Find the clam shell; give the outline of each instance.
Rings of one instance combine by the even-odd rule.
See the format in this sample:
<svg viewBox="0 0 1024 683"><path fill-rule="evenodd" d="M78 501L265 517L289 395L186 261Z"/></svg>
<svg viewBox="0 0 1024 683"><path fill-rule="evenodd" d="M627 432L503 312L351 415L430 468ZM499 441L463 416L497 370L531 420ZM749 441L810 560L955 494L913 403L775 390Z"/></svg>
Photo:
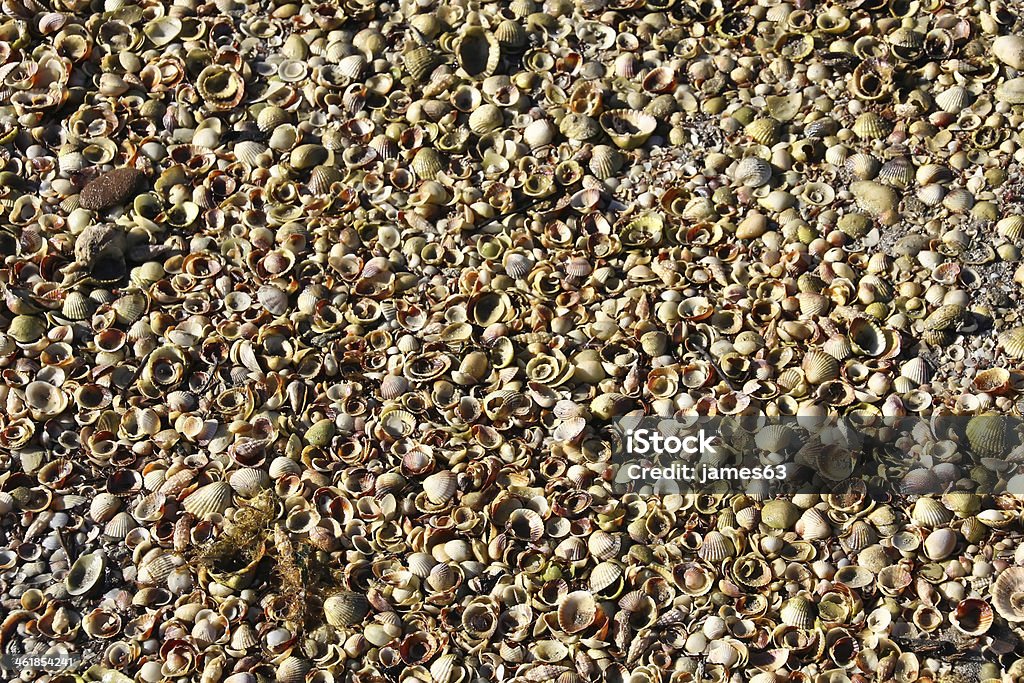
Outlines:
<svg viewBox="0 0 1024 683"><path fill-rule="evenodd" d="M616 146L622 149L630 150L641 146L648 140L655 130L657 125L657 119L651 115L646 113L623 109L616 109L603 112L600 117L600 125Z"/></svg>
<svg viewBox="0 0 1024 683"><path fill-rule="evenodd" d="M594 623L598 613L598 607L593 595L587 591L575 591L567 594L560 601L557 612L557 618L559 627L564 633L573 634L584 630Z"/></svg>
<svg viewBox="0 0 1024 683"><path fill-rule="evenodd" d="M943 504L932 498L920 498L911 509L910 515L914 522L922 526L932 528L946 524L952 519L953 515Z"/></svg>
<svg viewBox="0 0 1024 683"><path fill-rule="evenodd" d="M783 623L794 628L805 629L809 629L813 628L817 617L817 610L814 603L808 598L803 596L796 596L785 602L780 610L779 615Z"/></svg>
<svg viewBox="0 0 1024 683"><path fill-rule="evenodd" d="M969 636L980 636L986 633L991 627L994 621L993 607L983 600L976 598L968 598L961 601L950 615L950 621L956 629Z"/></svg>
<svg viewBox="0 0 1024 683"><path fill-rule="evenodd" d="M772 174L772 169L770 164L765 160L758 157L746 157L737 163L734 173L734 179L739 183L748 187L757 188L765 185L770 181Z"/></svg>
<svg viewBox="0 0 1024 683"><path fill-rule="evenodd" d="M323 604L324 613L328 623L333 626L351 626L360 622L365 617L369 610L369 603L364 595L354 592L341 592L326 599Z"/></svg>
<svg viewBox="0 0 1024 683"><path fill-rule="evenodd" d="M472 79L483 79L493 74L499 65L501 58L501 47L494 34L478 26L474 26L466 29L459 38L455 47L455 55L459 65L464 73Z"/></svg>
<svg viewBox="0 0 1024 683"><path fill-rule="evenodd" d="M85 595L99 585L102 579L105 567L105 557L101 552L83 554L74 562L65 578L64 583L66 589L70 595L75 596Z"/></svg>
<svg viewBox="0 0 1024 683"><path fill-rule="evenodd" d="M199 518L212 514L221 514L232 506L232 487L225 481L216 481L201 487L197 489L187 496L182 503L185 510Z"/></svg>
<svg viewBox="0 0 1024 683"><path fill-rule="evenodd" d="M438 505L444 504L451 500L458 488L458 483L456 475L450 471L446 470L431 475L426 478L423 483L423 489L431 502Z"/></svg>

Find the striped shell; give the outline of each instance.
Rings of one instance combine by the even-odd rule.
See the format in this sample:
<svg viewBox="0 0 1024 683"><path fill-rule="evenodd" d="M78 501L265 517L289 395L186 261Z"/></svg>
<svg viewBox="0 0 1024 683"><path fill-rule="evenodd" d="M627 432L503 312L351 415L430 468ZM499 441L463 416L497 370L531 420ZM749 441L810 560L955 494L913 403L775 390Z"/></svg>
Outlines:
<svg viewBox="0 0 1024 683"><path fill-rule="evenodd" d="M221 514L232 505L232 487L225 481L216 481L199 488L186 497L182 504L185 510L199 518L212 514Z"/></svg>
<svg viewBox="0 0 1024 683"><path fill-rule="evenodd" d="M758 157L746 157L738 162L734 174L735 180L739 183L748 187L760 187L766 184L770 181L772 174L772 169L770 164L765 160Z"/></svg>
<svg viewBox="0 0 1024 683"><path fill-rule="evenodd" d="M1001 572L993 584L991 589L993 605L1000 616L1010 622L1024 622L1024 567L1008 567Z"/></svg>

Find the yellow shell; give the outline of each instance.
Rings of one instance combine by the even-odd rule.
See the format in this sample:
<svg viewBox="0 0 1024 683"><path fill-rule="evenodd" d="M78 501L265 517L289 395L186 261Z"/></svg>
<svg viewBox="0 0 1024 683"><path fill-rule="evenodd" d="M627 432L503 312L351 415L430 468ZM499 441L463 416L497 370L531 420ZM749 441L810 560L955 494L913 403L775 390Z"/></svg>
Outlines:
<svg viewBox="0 0 1024 683"><path fill-rule="evenodd" d="M760 118L752 121L744 127L744 131L747 135L762 145L771 146L778 142L779 138L779 125L777 121L771 118Z"/></svg>

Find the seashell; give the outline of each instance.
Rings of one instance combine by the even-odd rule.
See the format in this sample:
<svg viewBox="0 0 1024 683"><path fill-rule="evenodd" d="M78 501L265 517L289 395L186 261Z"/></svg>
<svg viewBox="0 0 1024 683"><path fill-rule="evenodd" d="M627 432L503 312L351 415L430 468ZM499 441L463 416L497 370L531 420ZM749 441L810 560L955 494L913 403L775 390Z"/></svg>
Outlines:
<svg viewBox="0 0 1024 683"><path fill-rule="evenodd" d="M217 481L201 487L194 491L185 498L182 504L185 510L198 518L202 518L212 514L221 514L232 506L232 488L227 482Z"/></svg>
<svg viewBox="0 0 1024 683"><path fill-rule="evenodd" d="M1024 327L1016 327L1001 333L998 337L999 344L1007 355L1016 360L1024 360Z"/></svg>
<svg viewBox="0 0 1024 683"><path fill-rule="evenodd" d="M369 603L364 595L354 592L339 592L324 600L323 607L326 619L330 625L342 627L355 625L363 620L369 610Z"/></svg>
<svg viewBox="0 0 1024 683"><path fill-rule="evenodd" d="M501 58L501 47L495 36L490 32L478 26L471 26L462 33L455 45L455 56L463 72L471 79L483 79L493 74L499 65Z"/></svg>
<svg viewBox="0 0 1024 683"><path fill-rule="evenodd" d="M842 583L854 589L863 588L871 585L875 579L874 573L866 567L855 565L848 565L837 569L833 579L837 583Z"/></svg>
<svg viewBox="0 0 1024 683"><path fill-rule="evenodd" d="M585 114L569 113L563 117L559 125L559 130L567 139L578 141L585 141L593 138L600 134L601 128L597 120Z"/></svg>
<svg viewBox="0 0 1024 683"><path fill-rule="evenodd" d="M642 146L654 132L657 125L657 119L648 113L624 109L606 110L600 117L600 125L616 146L622 149L630 150Z"/></svg>
<svg viewBox="0 0 1024 683"><path fill-rule="evenodd" d="M517 509L510 514L506 525L506 530L512 537L534 542L539 540L542 536L544 532L544 525L543 520L538 513L533 510L525 509Z"/></svg>
<svg viewBox="0 0 1024 683"><path fill-rule="evenodd" d="M731 540L718 531L710 531L704 537L698 550L698 555L704 560L714 564L732 556L735 551L734 545Z"/></svg>
<svg viewBox="0 0 1024 683"><path fill-rule="evenodd" d="M431 503L438 505L442 505L447 503L451 500L458 488L458 484L456 476L450 471L446 470L432 474L425 479L423 483L423 489Z"/></svg>
<svg viewBox="0 0 1024 683"><path fill-rule="evenodd" d="M773 529L791 529L796 523L801 516L799 508L791 502L786 500L773 500L766 503L761 511L761 520L764 524Z"/></svg>
<svg viewBox="0 0 1024 683"><path fill-rule="evenodd" d="M596 177L600 179L607 179L615 175L623 166L625 161L621 153L615 148L605 145L596 145L593 149L589 167Z"/></svg>
<svg viewBox="0 0 1024 683"><path fill-rule="evenodd" d="M857 117L852 127L853 132L862 140L869 141L882 139L888 135L891 130L890 123L875 112L865 112Z"/></svg>
<svg viewBox="0 0 1024 683"><path fill-rule="evenodd" d="M959 113L970 104L973 98L970 92L964 86L956 85L948 88L939 93L935 97L935 103L943 111L955 114Z"/></svg>
<svg viewBox="0 0 1024 683"><path fill-rule="evenodd" d="M991 587L992 601L993 606L1000 616L1010 622L1024 622L1024 567L1010 566L1003 570L996 578Z"/></svg>
<svg viewBox="0 0 1024 683"><path fill-rule="evenodd" d="M770 147L779 141L779 123L774 119L768 118L755 119L745 126L744 131L749 137L760 144Z"/></svg>
<svg viewBox="0 0 1024 683"><path fill-rule="evenodd" d="M997 457L1006 455L1008 446L1007 421L996 413L984 413L970 419L965 430L965 434L970 447L975 454L984 457Z"/></svg>
<svg viewBox="0 0 1024 683"><path fill-rule="evenodd" d="M994 96L996 101L1014 105L1024 104L1024 76L1002 81L996 87Z"/></svg>
<svg viewBox="0 0 1024 683"><path fill-rule="evenodd" d="M772 169L770 164L763 159L756 157L746 157L737 163L734 173L734 177L737 182L748 187L754 188L764 186L770 181L772 174Z"/></svg>
<svg viewBox="0 0 1024 683"><path fill-rule="evenodd" d="M88 594L101 583L105 567L105 558L103 554L96 552L81 555L71 567L64 581L65 588L70 595L79 596Z"/></svg>
<svg viewBox="0 0 1024 683"><path fill-rule="evenodd" d="M560 601L557 612L558 627L565 633L572 634L585 630L593 624L598 615L598 606L592 594L587 591L575 591L566 594Z"/></svg>
<svg viewBox="0 0 1024 683"><path fill-rule="evenodd" d="M794 628L805 629L809 629L813 628L817 617L817 610L814 603L806 597L802 596L795 596L784 603L780 610L779 615L783 623Z"/></svg>
<svg viewBox="0 0 1024 683"><path fill-rule="evenodd" d="M532 122L523 129L523 140L531 149L535 150L551 144L558 130L551 121L544 119L539 119Z"/></svg>
<svg viewBox="0 0 1024 683"><path fill-rule="evenodd" d="M976 373L973 383L975 390L986 393L995 394L1002 394L1009 390L1011 377L1009 371L1004 368L990 368Z"/></svg>
<svg viewBox="0 0 1024 683"><path fill-rule="evenodd" d="M795 530L800 536L806 540L823 540L829 538L832 533L831 526L828 519L822 511L817 508L809 508L800 516L795 525Z"/></svg>
<svg viewBox="0 0 1024 683"><path fill-rule="evenodd" d="M1017 35L1004 35L996 37L993 41L991 49L994 56L1003 63L1018 71L1024 71L1024 37Z"/></svg>
<svg viewBox="0 0 1024 683"><path fill-rule="evenodd" d="M839 376L839 361L831 355L821 350L812 349L806 353L801 366L809 383L815 385L835 379Z"/></svg>
<svg viewBox="0 0 1024 683"><path fill-rule="evenodd" d="M911 510L910 514L915 523L925 527L934 528L948 523L952 518L952 513L943 505L938 501L932 498L920 498L914 505Z"/></svg>
<svg viewBox="0 0 1024 683"><path fill-rule="evenodd" d="M444 167L440 156L438 152L432 148L424 147L419 150L414 157L412 162L411 167L418 177L425 180L434 180Z"/></svg>
<svg viewBox="0 0 1024 683"><path fill-rule="evenodd" d="M943 560L950 556L953 552L957 545L957 534L950 529L945 528L941 529L936 529L928 534L924 541L923 546L925 554L929 559L936 560Z"/></svg>
<svg viewBox="0 0 1024 683"><path fill-rule="evenodd" d="M103 173L84 187L79 196L80 205L85 209L96 210L102 210L125 204L135 193L144 176L142 172L133 168L124 167Z"/></svg>
<svg viewBox="0 0 1024 683"><path fill-rule="evenodd" d="M614 562L606 560L597 564L591 571L589 582L591 591L596 594L601 594L621 580L623 572L622 567Z"/></svg>
<svg viewBox="0 0 1024 683"><path fill-rule="evenodd" d="M976 598L968 598L959 602L949 617L952 624L958 631L970 636L980 636L986 633L992 626L994 620L993 607L983 600Z"/></svg>
<svg viewBox="0 0 1024 683"><path fill-rule="evenodd" d="M879 169L877 175L877 179L882 182L897 188L904 189L910 185L914 180L915 176L915 170L910 160L906 157L897 157L883 164Z"/></svg>
<svg viewBox="0 0 1024 683"><path fill-rule="evenodd" d="M905 362L900 369L900 375L912 381L916 385L928 384L932 378L932 370L927 361L920 357L916 357Z"/></svg>
<svg viewBox="0 0 1024 683"><path fill-rule="evenodd" d="M63 316L72 321L81 321L87 319L92 311L92 301L80 292L74 291L68 293L64 300L61 311Z"/></svg>

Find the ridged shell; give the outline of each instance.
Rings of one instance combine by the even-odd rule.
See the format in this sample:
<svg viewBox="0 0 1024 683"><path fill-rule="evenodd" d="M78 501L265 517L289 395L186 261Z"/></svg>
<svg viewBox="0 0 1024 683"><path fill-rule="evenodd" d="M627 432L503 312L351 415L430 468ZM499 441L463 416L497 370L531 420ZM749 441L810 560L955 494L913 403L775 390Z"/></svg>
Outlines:
<svg viewBox="0 0 1024 683"><path fill-rule="evenodd" d="M459 65L470 78L483 79L493 74L497 68L501 58L501 47L495 36L490 32L478 26L474 26L465 30L458 40L455 49L455 55Z"/></svg>
<svg viewBox="0 0 1024 683"><path fill-rule="evenodd" d="M65 298L62 307L62 313L68 320L75 321L81 321L86 319L90 315L92 308L90 301L85 295L80 292L75 291L69 293Z"/></svg>
<svg viewBox="0 0 1024 683"><path fill-rule="evenodd" d="M991 589L993 605L1000 616L1010 622L1024 622L1024 567L1007 567L996 578Z"/></svg>
<svg viewBox="0 0 1024 683"><path fill-rule="evenodd" d="M920 498L914 505L911 511L911 518L918 524L922 526L932 528L940 526L949 522L953 517L952 513L940 502L932 498Z"/></svg>
<svg viewBox="0 0 1024 683"><path fill-rule="evenodd" d="M879 181L901 189L908 187L914 181L915 175L915 170L910 159L906 157L898 157L888 161L882 165L878 172L877 177Z"/></svg>
<svg viewBox="0 0 1024 683"><path fill-rule="evenodd" d="M881 167L881 162L875 157L866 153L857 153L847 157L844 162L845 167L852 175L861 180L872 180L877 177Z"/></svg>
<svg viewBox="0 0 1024 683"><path fill-rule="evenodd" d="M813 385L821 384L830 380L835 379L839 376L839 363L834 357L822 350L812 349L805 354L802 365L807 381Z"/></svg>
<svg viewBox="0 0 1024 683"><path fill-rule="evenodd" d="M327 598L323 604L324 613L328 623L334 626L349 626L359 623L368 612L369 606L366 596L355 592L342 592Z"/></svg>
<svg viewBox="0 0 1024 683"><path fill-rule="evenodd" d="M1024 360L1024 327L1016 327L1001 333L998 338L999 342L1006 354L1015 359L1020 360Z"/></svg>
<svg viewBox="0 0 1024 683"><path fill-rule="evenodd" d="M801 515L799 520L795 523L795 530L800 536L806 540L823 540L830 537L832 533L831 526L827 517L819 508L809 508Z"/></svg>
<svg viewBox="0 0 1024 683"><path fill-rule="evenodd" d="M880 139L888 135L891 129L890 123L875 112L865 112L859 116L855 121L852 128L853 132L862 140L869 141Z"/></svg>
<svg viewBox="0 0 1024 683"><path fill-rule="evenodd" d="M956 85L948 88L935 96L935 102L943 111L956 114L961 112L973 99L971 93L962 86Z"/></svg>
<svg viewBox="0 0 1024 683"><path fill-rule="evenodd" d="M429 500L434 504L441 505L447 503L454 495L458 488L458 484L456 475L450 471L445 470L431 475L426 478L423 483L423 488Z"/></svg>
<svg viewBox="0 0 1024 683"><path fill-rule="evenodd" d="M600 133L601 127L596 119L585 114L569 113L562 118L559 124L559 132L570 140L581 141L585 141L595 137Z"/></svg>
<svg viewBox="0 0 1024 683"><path fill-rule="evenodd" d="M442 59L436 48L421 46L408 51L403 56L403 63L407 71L415 82L423 82L430 73L441 63Z"/></svg>
<svg viewBox="0 0 1024 683"><path fill-rule="evenodd" d="M964 321L968 314L966 307L958 304L948 304L939 307L928 316L924 322L924 329L929 330L945 330L954 328L960 323Z"/></svg>
<svg viewBox="0 0 1024 683"><path fill-rule="evenodd" d="M603 180L614 176L623 166L625 161L621 153L616 149L607 145L596 145L593 149L589 167L596 177Z"/></svg>
<svg viewBox="0 0 1024 683"><path fill-rule="evenodd" d="M756 188L765 185L770 181L772 174L772 169L770 163L765 160L758 157L746 157L738 162L735 170L734 177L737 182L748 187Z"/></svg>
<svg viewBox="0 0 1024 683"><path fill-rule="evenodd" d="M932 370L927 361L920 357L916 357L905 362L900 369L900 375L912 381L917 385L927 384L932 379Z"/></svg>
<svg viewBox="0 0 1024 683"><path fill-rule="evenodd" d="M478 135L484 135L498 129L503 123L503 115L501 109L495 105L491 104L485 104L476 108L470 115L468 121L470 129Z"/></svg>
<svg viewBox="0 0 1024 683"><path fill-rule="evenodd" d="M779 123L775 120L771 118L760 118L752 121L744 127L744 133L760 144L767 146L773 146L779 139Z"/></svg>
<svg viewBox="0 0 1024 683"><path fill-rule="evenodd" d="M603 561L595 566L591 571L589 582L591 591L599 593L610 587L618 581L622 576L623 571L621 566L611 561Z"/></svg>
<svg viewBox="0 0 1024 683"><path fill-rule="evenodd" d="M251 498L269 486L271 482L270 477L266 471L256 468L242 468L231 473L228 480L231 487L238 495L247 498Z"/></svg>
<svg viewBox="0 0 1024 683"><path fill-rule="evenodd" d="M232 505L232 487L225 481L216 481L199 488L186 497L182 504L185 510L199 518L212 514L221 514Z"/></svg>
<svg viewBox="0 0 1024 683"><path fill-rule="evenodd" d="M719 562L733 555L735 549L731 540L718 531L710 531L704 536L701 544L698 550L698 556L707 561L713 563Z"/></svg>
<svg viewBox="0 0 1024 683"><path fill-rule="evenodd" d="M434 180L443 167L442 161L438 152L432 148L424 147L419 150L412 160L411 167L418 177L425 180Z"/></svg>
<svg viewBox="0 0 1024 683"><path fill-rule="evenodd" d="M107 492L100 492L93 500L90 505L90 517L98 523L104 523L108 521L121 509L121 503L120 499Z"/></svg>
<svg viewBox="0 0 1024 683"><path fill-rule="evenodd" d="M817 618L817 608L811 600L803 596L797 596L788 600L782 607L779 614L783 624L800 629L812 629Z"/></svg>
<svg viewBox="0 0 1024 683"><path fill-rule="evenodd" d="M985 413L974 417L968 422L965 432L968 442L975 455L986 457L1005 456L1009 441L1007 431L1008 424L1006 418L994 413Z"/></svg>

